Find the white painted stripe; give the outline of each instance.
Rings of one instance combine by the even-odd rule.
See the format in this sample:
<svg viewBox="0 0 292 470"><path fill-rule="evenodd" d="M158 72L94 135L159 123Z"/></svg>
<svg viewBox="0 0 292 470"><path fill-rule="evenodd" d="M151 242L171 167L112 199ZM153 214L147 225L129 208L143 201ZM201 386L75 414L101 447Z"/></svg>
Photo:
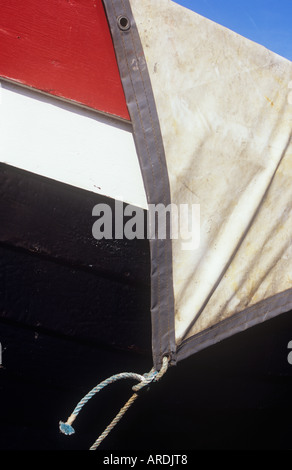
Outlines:
<svg viewBox="0 0 292 470"><path fill-rule="evenodd" d="M2 81L0 91L0 116L1 162L71 185L129 203L143 208L147 208L146 196L139 164L134 143L131 125L112 119L91 111L43 95L7 82Z"/></svg>

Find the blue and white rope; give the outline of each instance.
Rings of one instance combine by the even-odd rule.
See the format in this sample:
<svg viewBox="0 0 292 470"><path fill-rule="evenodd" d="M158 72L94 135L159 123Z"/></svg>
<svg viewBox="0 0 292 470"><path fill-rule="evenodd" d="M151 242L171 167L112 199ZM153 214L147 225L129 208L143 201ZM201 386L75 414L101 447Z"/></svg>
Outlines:
<svg viewBox="0 0 292 470"><path fill-rule="evenodd" d="M164 357L160 372L152 368L150 372L142 375L136 373L126 372L114 375L105 380L100 383L84 396L78 403L65 423L61 421L59 423L59 427L61 432L67 435L75 434L75 431L72 424L83 407L94 395L110 384L122 379L133 379L139 382L131 388L135 392L113 420L91 447L90 450L95 450L109 433L129 408L138 396L137 392L154 381L158 381L166 373L168 366L168 358Z"/></svg>

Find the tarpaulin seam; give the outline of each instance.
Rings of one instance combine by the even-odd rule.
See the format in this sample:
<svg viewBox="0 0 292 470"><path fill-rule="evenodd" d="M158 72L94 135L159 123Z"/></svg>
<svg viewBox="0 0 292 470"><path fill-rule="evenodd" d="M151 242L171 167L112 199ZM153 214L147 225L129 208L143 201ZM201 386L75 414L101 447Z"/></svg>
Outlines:
<svg viewBox="0 0 292 470"><path fill-rule="evenodd" d="M130 19L131 26L128 31L117 31L117 17L116 2L111 0L111 11L106 9L111 27L116 54L127 101L131 115L136 146L147 196L148 204L152 202L158 203L170 201L170 191L166 161L163 163L164 150L152 89L142 45L138 44L139 54L137 50L137 43L139 36L129 3L122 0L122 7L125 13ZM152 315L152 347L157 367L163 355L169 353L174 361L175 348L174 331L174 307L172 279L172 259L171 252L172 248L170 240L150 240L151 253ZM124 42L129 32L134 51ZM131 68L129 62L131 57L135 60L136 70ZM172 301L173 325L171 325L171 297ZM145 67L141 70L141 56L144 60ZM161 308L165 309L166 314L163 320ZM157 175L157 163L159 164L160 170ZM141 95L137 97L136 87ZM108 0L103 0L107 8ZM153 131L147 136L150 127ZM156 177L161 183L157 186ZM144 119L148 127L146 132ZM152 159L153 150L156 158ZM145 158L149 161L144 166ZM139 90L141 84L144 91ZM137 71L139 78L134 76ZM149 164L152 169L149 174ZM155 331L155 322L158 327ZM134 104L135 108L130 107Z"/></svg>
<svg viewBox="0 0 292 470"><path fill-rule="evenodd" d="M144 142L147 150L147 154L151 167L151 171L153 184L157 192L157 187L156 180L153 169L153 162L151 157L149 148L148 143L146 137L145 129L142 117L141 112L131 74L131 70L129 66L128 58L126 52L126 50L123 33L120 34L122 40L125 53L125 58L127 66L129 73L129 77L131 81L136 104L138 112L143 133ZM158 306L159 328L159 351L161 357L162 355L162 344L161 323L160 294L160 271L159 252L159 248L158 243L156 247L157 251L157 265L158 273L157 286ZM138 67L137 66L142 81L149 114L150 115L149 105L145 88L144 80L143 80L139 63L137 63ZM130 33L132 40L133 45L135 50L132 28L130 28ZM122 1L124 10L127 14L127 11L124 2ZM153 124L152 126L152 136L153 134ZM164 200L165 198L165 192L164 194ZM137 52L135 55L137 56Z"/></svg>
<svg viewBox="0 0 292 470"><path fill-rule="evenodd" d="M246 309L239 312L237 312L230 317L223 320L217 323L205 330L197 334L192 336L193 337L199 338L204 335L205 332L211 329L215 329L218 325L226 324L233 321L236 316L242 315L247 312L251 313L259 309L263 303L275 297L279 298L284 296L287 295L287 291L285 291L270 298L264 299L263 300L263 301L251 306ZM191 337L184 340L183 343L186 343L191 340ZM282 307L284 307L290 303L288 302ZM273 310L267 310L267 313L271 313L269 312Z"/></svg>
<svg viewBox="0 0 292 470"><path fill-rule="evenodd" d="M272 314L271 318L287 311L291 308L292 298L292 288L284 292L277 294L262 301L240 312L236 313L230 317L216 324L211 326L205 330L184 340L178 347L178 361L181 356L185 357L190 355L194 352L193 348L186 356L183 353L190 343L198 343L195 348L204 349L204 345L210 343L211 339L213 339L213 344L221 340L215 340L219 336L218 332L222 331L225 337L229 337L231 332L237 329L244 330L243 327L256 320L260 323L261 319ZM279 299L287 297L287 295L290 299L282 305L280 304L278 308L275 304ZM210 338L200 343L200 338L209 337ZM272 308L266 303L274 300ZM242 316L245 316L245 321L241 322ZM232 328L228 328L229 324L233 324ZM264 308L265 312L258 312ZM280 309L279 313L276 309ZM226 325L228 329L225 329Z"/></svg>
<svg viewBox="0 0 292 470"><path fill-rule="evenodd" d="M150 163L153 185L157 191L157 187L153 169L153 164L149 149L147 140L145 134L145 129L143 125L143 122L140 109L131 74L127 56L125 44L123 35L121 32L120 35L123 45L124 55L128 71L128 75L132 85L132 90L135 98L136 106L139 116L140 122L143 132L143 139L146 147L148 159ZM159 279L160 281L160 275L159 262L157 263L158 269L158 309L159 325L161 325L160 312L160 284ZM111 3L116 17L118 16L116 10L113 0ZM159 335L160 339L160 356L162 355L161 334ZM123 2L124 10L125 12L126 10L125 6ZM148 198L148 190L147 192L147 200ZM158 255L156 259L159 259ZM132 37L132 30L131 35Z"/></svg>
<svg viewBox="0 0 292 470"><path fill-rule="evenodd" d="M159 147L151 110L151 107L149 103L147 91L144 79L139 66L139 72L143 86L144 91L150 118L151 126L152 130L152 134L154 138L157 155L159 159L160 169L160 173L162 178L163 184L163 201L165 206L167 205L167 201L165 183L166 185L165 178L165 172L163 172L162 163L161 149ZM169 279L166 275L166 286L168 305L168 309L167 313L168 319L168 346L170 351L170 317L169 294ZM135 42L135 38L133 34L131 28L130 32L136 56L138 56ZM164 250L165 260L165 264L168 265L168 250L166 249ZM161 342L160 340L160 355L162 355ZM160 304L159 307L159 319L161 314L160 311ZM125 10L124 0L122 1ZM159 284L160 282L160 272L159 274ZM160 293L160 285L158 290ZM143 128L143 124L141 121L142 126Z"/></svg>

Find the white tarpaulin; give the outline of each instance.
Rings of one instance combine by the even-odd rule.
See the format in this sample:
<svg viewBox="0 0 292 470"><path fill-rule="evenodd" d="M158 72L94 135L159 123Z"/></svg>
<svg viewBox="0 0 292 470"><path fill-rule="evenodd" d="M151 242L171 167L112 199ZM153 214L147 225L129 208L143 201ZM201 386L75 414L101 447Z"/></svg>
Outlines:
<svg viewBox="0 0 292 470"><path fill-rule="evenodd" d="M179 358L190 354L209 341L213 342L292 307L292 250L291 246L292 224L292 142L292 106L288 103L289 83L292 79L292 64L287 60L219 25L167 0L129 0L146 62L160 127L170 188L170 199L173 204L200 204L200 245L192 250L182 250L182 239L172 240L171 258L173 291L175 351ZM145 60L140 57L127 65L132 75L139 66L142 75L145 68ZM131 31L127 31L128 41L132 41L132 52L137 54L134 37L130 38ZM113 2L118 14L118 2ZM196 223L193 230L199 230Z"/></svg>

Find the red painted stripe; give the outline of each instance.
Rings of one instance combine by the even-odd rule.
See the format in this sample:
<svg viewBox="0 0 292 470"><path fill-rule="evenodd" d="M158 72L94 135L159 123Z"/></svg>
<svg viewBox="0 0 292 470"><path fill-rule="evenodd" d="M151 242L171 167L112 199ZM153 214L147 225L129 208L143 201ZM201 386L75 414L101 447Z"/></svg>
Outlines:
<svg viewBox="0 0 292 470"><path fill-rule="evenodd" d="M0 13L0 76L40 90L53 95L74 101L85 106L129 120L129 116L107 21L101 0L6 0L1 2Z"/></svg>

